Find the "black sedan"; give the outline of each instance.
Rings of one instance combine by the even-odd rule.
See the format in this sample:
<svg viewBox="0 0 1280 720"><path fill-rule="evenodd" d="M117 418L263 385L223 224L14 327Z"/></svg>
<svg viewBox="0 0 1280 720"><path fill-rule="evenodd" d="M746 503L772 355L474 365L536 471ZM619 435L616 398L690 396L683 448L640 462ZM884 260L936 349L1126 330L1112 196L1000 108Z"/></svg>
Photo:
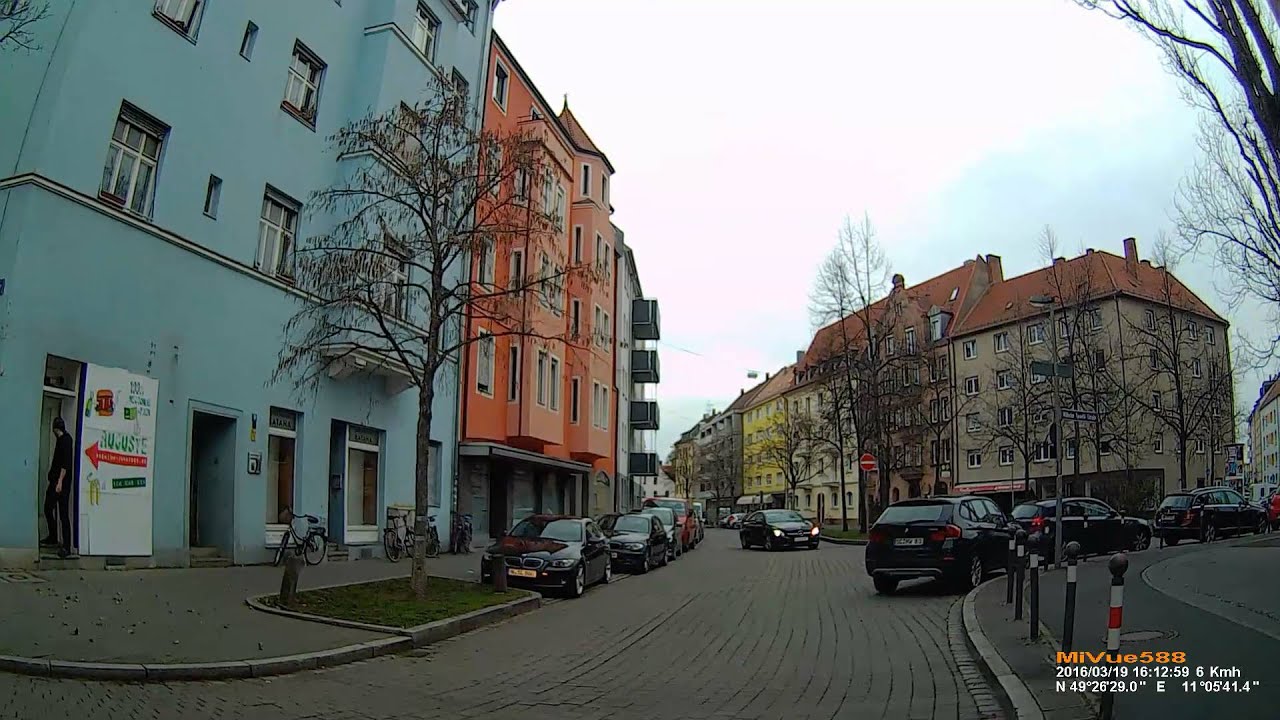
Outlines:
<svg viewBox="0 0 1280 720"><path fill-rule="evenodd" d="M1209 487L1171 494L1165 497L1156 513L1156 535L1170 545L1175 545L1183 539L1194 539L1204 542L1211 542L1223 536L1248 532L1258 533L1265 532L1267 523L1265 511L1247 502L1241 494L1229 487Z"/></svg>
<svg viewBox="0 0 1280 720"><path fill-rule="evenodd" d="M870 529L866 551L866 568L878 593L889 594L896 590L900 581L918 578L932 578L952 583L966 590L980 584L990 572L1003 568L1006 562L1007 544L1011 534L1006 517L998 506L988 498L973 496L941 496L933 498L907 500L889 506Z"/></svg>
<svg viewBox="0 0 1280 720"><path fill-rule="evenodd" d="M668 545L668 536L660 521L653 514L609 514L600 518L600 526L609 540L609 553L615 569L633 569L642 574L667 563Z"/></svg>
<svg viewBox="0 0 1280 720"><path fill-rule="evenodd" d="M1086 497L1063 497L1062 545L1074 541L1080 544L1082 553L1088 555L1100 554L1123 550L1138 551L1149 548L1153 534L1150 525L1144 519L1125 516L1100 500ZM1041 532L1044 539L1041 553L1049 563L1053 561L1054 543L1053 534L1056 530L1056 498L1021 504L1014 508L1012 514L1014 520L1029 533Z"/></svg>
<svg viewBox="0 0 1280 720"><path fill-rule="evenodd" d="M612 578L612 568L607 547L607 539L596 523L591 519L554 515L534 515L523 520L484 552L482 559L481 582L492 582L491 571L492 557L502 556L508 581L512 585L543 589L563 590L573 597L580 597L589 585L597 582L608 583Z"/></svg>
<svg viewBox="0 0 1280 720"><path fill-rule="evenodd" d="M820 529L794 510L771 509L754 512L745 517L739 530L740 542L743 549L748 549L754 546L761 546L770 551L792 547L806 547L810 549L818 549Z"/></svg>

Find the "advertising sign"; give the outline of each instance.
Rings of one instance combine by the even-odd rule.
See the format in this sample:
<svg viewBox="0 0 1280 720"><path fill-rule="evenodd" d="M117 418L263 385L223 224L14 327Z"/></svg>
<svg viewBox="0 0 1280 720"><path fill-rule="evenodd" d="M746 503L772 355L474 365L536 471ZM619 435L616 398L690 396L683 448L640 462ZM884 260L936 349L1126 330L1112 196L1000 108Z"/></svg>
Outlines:
<svg viewBox="0 0 1280 720"><path fill-rule="evenodd" d="M1227 478L1233 480L1243 480L1243 444L1228 444L1226 447L1226 474Z"/></svg>
<svg viewBox="0 0 1280 720"><path fill-rule="evenodd" d="M121 369L87 365L85 373L82 415L79 443L79 550L82 555L147 556L152 554L152 499L154 472L154 453L158 384L156 380Z"/></svg>

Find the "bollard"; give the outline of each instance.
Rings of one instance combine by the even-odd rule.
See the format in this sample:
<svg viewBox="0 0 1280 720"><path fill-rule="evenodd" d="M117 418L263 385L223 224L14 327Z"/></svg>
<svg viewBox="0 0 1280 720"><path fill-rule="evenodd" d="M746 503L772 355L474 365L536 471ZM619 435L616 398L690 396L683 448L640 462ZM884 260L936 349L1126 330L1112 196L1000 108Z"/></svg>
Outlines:
<svg viewBox="0 0 1280 720"><path fill-rule="evenodd" d="M1077 568L1080 546L1078 542L1072 541L1063 548L1067 563L1066 578L1066 589L1062 646L1062 650L1069 653L1072 649L1073 641L1077 584Z"/></svg>
<svg viewBox="0 0 1280 720"><path fill-rule="evenodd" d="M490 560L490 572L493 582L494 593L499 593L506 592L508 588L507 576L504 557L499 555L493 555Z"/></svg>
<svg viewBox="0 0 1280 720"><path fill-rule="evenodd" d="M1106 643L1108 656L1114 657L1118 654L1120 643L1120 632L1122 623L1124 576L1128 566L1127 556L1123 553L1117 553L1109 560L1108 567L1112 575L1108 624ZM1108 691L1101 694L1101 709L1100 720L1112 720L1114 709L1114 692Z"/></svg>
<svg viewBox="0 0 1280 720"><path fill-rule="evenodd" d="M296 599L298 582L302 571L305 565L303 555L296 553L286 552L283 563L284 567L278 601L279 607L288 608L293 606Z"/></svg>
<svg viewBox="0 0 1280 720"><path fill-rule="evenodd" d="M1043 535L1038 532L1030 536L1031 551L1029 557L1030 581L1030 603L1029 640L1038 640L1040 635L1039 628L1039 551L1040 545L1043 541Z"/></svg>
<svg viewBox="0 0 1280 720"><path fill-rule="evenodd" d="M1025 530L1019 529L1016 534L1015 587L1014 620L1021 620L1023 616L1023 588L1025 573L1025 559L1027 534Z"/></svg>
<svg viewBox="0 0 1280 720"><path fill-rule="evenodd" d="M1012 604L1014 599L1014 574L1016 547L1016 542L1015 538L1017 529L1016 523L1009 526L1009 533L1007 559L1006 582L1006 604Z"/></svg>

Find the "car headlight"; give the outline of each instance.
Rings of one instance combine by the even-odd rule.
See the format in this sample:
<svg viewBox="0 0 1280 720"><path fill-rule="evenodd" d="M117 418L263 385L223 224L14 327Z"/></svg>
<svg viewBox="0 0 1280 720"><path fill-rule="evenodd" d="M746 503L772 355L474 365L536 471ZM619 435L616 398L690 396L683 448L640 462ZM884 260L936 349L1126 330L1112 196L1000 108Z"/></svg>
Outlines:
<svg viewBox="0 0 1280 720"><path fill-rule="evenodd" d="M783 535L783 531L779 529L773 527L772 531L773 535L777 537L781 537Z"/></svg>
<svg viewBox="0 0 1280 720"><path fill-rule="evenodd" d="M813 536L815 536L819 535L820 531L820 530L817 526L813 526L815 527L812 527L809 534Z"/></svg>
<svg viewBox="0 0 1280 720"><path fill-rule="evenodd" d="M556 559L549 563L550 567L557 568L569 568L576 564L577 560L575 559Z"/></svg>
<svg viewBox="0 0 1280 720"><path fill-rule="evenodd" d="M626 543L624 547L629 550L639 551L644 549L644 544L639 542L634 542L630 543Z"/></svg>

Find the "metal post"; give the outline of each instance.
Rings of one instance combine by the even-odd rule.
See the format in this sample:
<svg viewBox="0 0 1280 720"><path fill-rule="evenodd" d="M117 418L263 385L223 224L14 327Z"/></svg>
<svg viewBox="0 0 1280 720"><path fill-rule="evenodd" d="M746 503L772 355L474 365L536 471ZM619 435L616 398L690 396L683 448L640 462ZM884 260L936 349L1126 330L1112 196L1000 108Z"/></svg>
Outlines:
<svg viewBox="0 0 1280 720"><path fill-rule="evenodd" d="M1077 568L1080 546L1078 542L1072 541L1065 546L1064 551L1067 564L1066 573L1066 589L1062 646L1062 650L1069 653L1072 649L1073 641L1077 584Z"/></svg>
<svg viewBox="0 0 1280 720"><path fill-rule="evenodd" d="M1053 364L1052 390L1053 394L1054 426L1056 430L1054 451L1056 471L1055 489L1054 552L1053 557L1055 566L1063 560L1062 539L1063 492L1062 481L1062 457L1063 433L1061 419L1061 407L1059 389L1058 367L1060 363L1058 347L1055 307L1050 306L1050 333L1052 342Z"/></svg>
<svg viewBox="0 0 1280 720"><path fill-rule="evenodd" d="M1112 575L1110 598L1110 603L1106 641L1108 655L1113 657L1118 654L1120 643L1120 635L1122 623L1124 576L1129 564L1125 553L1117 553L1109 560L1108 567ZM1101 709L1100 720L1112 720L1114 709L1114 692L1108 691L1101 694Z"/></svg>
<svg viewBox="0 0 1280 720"><path fill-rule="evenodd" d="M1016 549L1016 530L1012 530L1015 526L1011 525L1011 531L1009 536L1008 543L1006 580L1006 604L1012 604L1014 599L1014 580Z"/></svg>
<svg viewBox="0 0 1280 720"><path fill-rule="evenodd" d="M494 593L506 592L508 586L506 569L504 557L500 555L495 555L490 558L490 572L493 582Z"/></svg>
<svg viewBox="0 0 1280 720"><path fill-rule="evenodd" d="M1039 627L1039 548L1044 536L1038 532L1031 535L1031 550L1029 558L1030 574L1030 603L1029 640L1039 640Z"/></svg>
<svg viewBox="0 0 1280 720"><path fill-rule="evenodd" d="M1016 566L1014 616L1014 620L1021 620L1023 615L1023 587L1025 572L1025 563L1027 532L1020 529L1016 534L1017 551Z"/></svg>

